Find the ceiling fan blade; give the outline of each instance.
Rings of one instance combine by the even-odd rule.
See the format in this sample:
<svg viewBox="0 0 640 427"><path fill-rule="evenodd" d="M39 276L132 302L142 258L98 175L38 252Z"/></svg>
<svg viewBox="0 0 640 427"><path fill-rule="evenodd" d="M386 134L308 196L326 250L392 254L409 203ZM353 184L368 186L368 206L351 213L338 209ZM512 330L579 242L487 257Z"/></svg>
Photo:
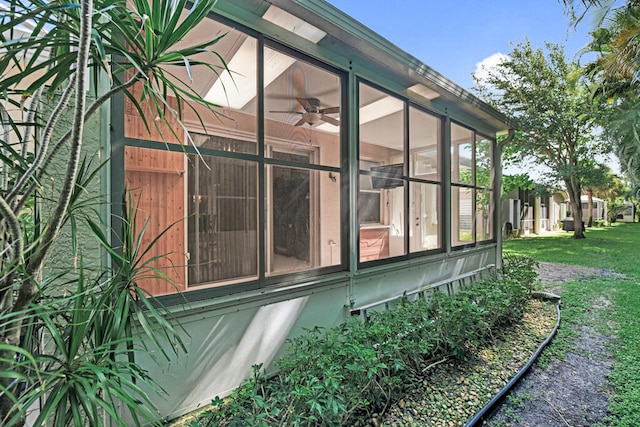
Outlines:
<svg viewBox="0 0 640 427"><path fill-rule="evenodd" d="M292 69L293 91L293 96L296 98L302 98L306 96L305 84L306 80L305 72L303 67L295 66Z"/></svg>
<svg viewBox="0 0 640 427"><path fill-rule="evenodd" d="M336 114L340 112L340 107L338 106L334 106L336 107L329 107L320 109L319 112L325 114Z"/></svg>
<svg viewBox="0 0 640 427"><path fill-rule="evenodd" d="M294 124L294 126L301 126L305 124L306 122L304 118L301 118L299 121Z"/></svg>
<svg viewBox="0 0 640 427"><path fill-rule="evenodd" d="M324 114L321 115L321 120L322 120L335 126L339 126L340 125L340 121L334 118L327 116Z"/></svg>
<svg viewBox="0 0 640 427"><path fill-rule="evenodd" d="M279 113L296 114L303 114L302 112L298 111L289 111L273 110L268 111L271 113Z"/></svg>
<svg viewBox="0 0 640 427"><path fill-rule="evenodd" d="M306 111L312 111L313 109L312 105L309 102L306 98L300 98L296 97L295 99L301 104Z"/></svg>

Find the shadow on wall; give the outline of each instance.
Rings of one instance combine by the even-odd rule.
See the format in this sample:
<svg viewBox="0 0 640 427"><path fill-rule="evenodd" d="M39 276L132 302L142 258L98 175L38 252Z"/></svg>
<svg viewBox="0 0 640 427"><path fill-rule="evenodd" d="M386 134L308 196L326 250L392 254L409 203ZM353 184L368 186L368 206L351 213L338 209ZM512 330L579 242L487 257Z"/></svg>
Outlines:
<svg viewBox="0 0 640 427"><path fill-rule="evenodd" d="M188 354L181 354L168 364L164 364L160 367L152 361L141 361L142 366L150 368L152 376L167 393L158 398L157 394L150 393L151 399L155 401L161 415L168 419L179 416L208 404L213 397L226 395L252 374L252 365L261 363L266 367L274 360L301 314L310 296L305 296L252 309L240 310L207 319L199 318L194 321L183 322L182 327L189 331L189 336L184 337L188 350Z"/></svg>

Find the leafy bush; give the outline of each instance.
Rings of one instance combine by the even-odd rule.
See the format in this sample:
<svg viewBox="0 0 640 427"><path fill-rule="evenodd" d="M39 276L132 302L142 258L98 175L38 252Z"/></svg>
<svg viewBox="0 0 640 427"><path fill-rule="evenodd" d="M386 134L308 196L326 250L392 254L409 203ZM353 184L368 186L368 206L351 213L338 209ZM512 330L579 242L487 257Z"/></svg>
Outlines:
<svg viewBox="0 0 640 427"><path fill-rule="evenodd" d="M351 425L385 411L391 403L399 399L407 384L414 380L435 361L447 357L462 357L484 345L492 338L494 330L516 322L521 318L536 282L535 263L531 258L510 256L506 258L501 272L450 295L437 291L426 300L402 301L395 310L386 310L372 313L365 323L358 319L350 319L332 329L314 328L289 341L288 351L276 364L279 374L268 380L261 366L254 366L254 375L225 399L215 398L212 409L193 425L263 426L278 425L321 425L325 426Z"/></svg>

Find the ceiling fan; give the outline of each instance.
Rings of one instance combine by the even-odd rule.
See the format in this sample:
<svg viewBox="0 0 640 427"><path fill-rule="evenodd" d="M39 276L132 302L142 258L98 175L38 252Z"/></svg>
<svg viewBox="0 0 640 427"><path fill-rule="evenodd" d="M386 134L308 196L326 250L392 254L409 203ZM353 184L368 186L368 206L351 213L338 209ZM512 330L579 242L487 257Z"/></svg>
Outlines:
<svg viewBox="0 0 640 427"><path fill-rule="evenodd" d="M272 113L278 113L297 114L301 115L300 120L293 126L301 126L306 123L312 126L317 124L321 121L329 123L335 126L339 126L340 122L339 120L329 116L326 114L336 114L340 112L340 106L320 108L320 100L316 98L301 98L295 97L296 101L302 106L303 111L269 111Z"/></svg>

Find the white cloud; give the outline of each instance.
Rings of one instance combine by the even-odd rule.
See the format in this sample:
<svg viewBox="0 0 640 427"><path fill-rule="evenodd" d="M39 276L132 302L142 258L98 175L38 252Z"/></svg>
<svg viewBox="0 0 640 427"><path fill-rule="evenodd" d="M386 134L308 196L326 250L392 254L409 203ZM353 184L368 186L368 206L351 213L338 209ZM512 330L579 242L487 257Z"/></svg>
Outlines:
<svg viewBox="0 0 640 427"><path fill-rule="evenodd" d="M497 52L484 59L476 64L476 68L474 74L476 78L482 81L488 77L489 71L495 68L500 63L509 59L509 57L503 53Z"/></svg>

